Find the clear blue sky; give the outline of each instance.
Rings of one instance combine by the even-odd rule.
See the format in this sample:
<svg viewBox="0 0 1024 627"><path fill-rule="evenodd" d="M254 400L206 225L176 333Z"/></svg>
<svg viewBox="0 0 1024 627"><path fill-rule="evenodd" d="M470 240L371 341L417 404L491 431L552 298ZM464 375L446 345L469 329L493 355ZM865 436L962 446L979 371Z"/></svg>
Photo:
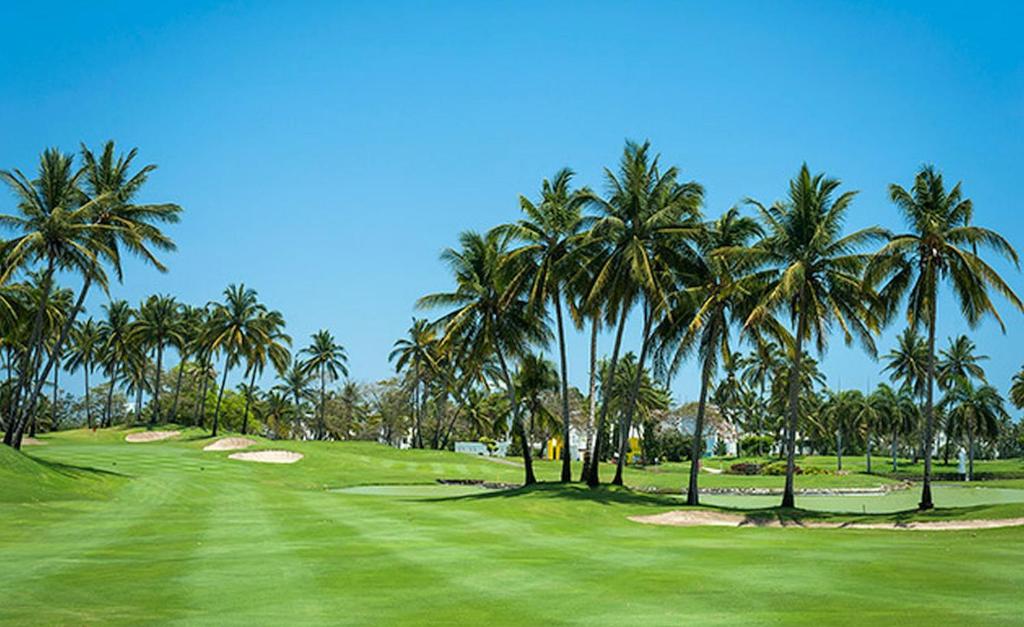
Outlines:
<svg viewBox="0 0 1024 627"><path fill-rule="evenodd" d="M463 229L482 229L517 218L517 194L533 194L541 179L566 164L579 172L579 182L599 186L601 167L615 164L625 138L650 139L664 158L707 187L707 212L714 214L747 196L776 200L803 160L860 190L849 225L901 226L884 192L889 182L908 184L919 164L933 162L975 199L977 223L996 227L1024 249L1024 209L1017 188L1024 170L1024 42L1017 31L1024 20L1021 4L927 3L660 3L217 3L59 2L6 7L0 26L0 166L33 169L38 152L50 145L72 150L113 137L122 147L139 146L142 161L160 164L145 199L177 202L186 209L166 276L133 264L115 295L136 302L149 292L171 293L197 304L213 299L232 281L253 286L267 304L284 312L298 344L319 327L329 328L349 350L354 378L373 381L392 372L385 355L409 324L416 297L451 284L437 256ZM1003 307L1010 329L1005 337L989 322L974 334L993 380L1003 391L1024 358L1022 316ZM879 381L878 364L835 341L823 364L832 384L858 387ZM574 337L570 350L572 384L585 385L586 340ZM966 330L956 308L940 310L940 338ZM691 367L673 385L678 400L694 399L697 384ZM1017 290L1024 293L1023 276L1000 263ZM880 341L883 351L892 345L893 328Z"/></svg>

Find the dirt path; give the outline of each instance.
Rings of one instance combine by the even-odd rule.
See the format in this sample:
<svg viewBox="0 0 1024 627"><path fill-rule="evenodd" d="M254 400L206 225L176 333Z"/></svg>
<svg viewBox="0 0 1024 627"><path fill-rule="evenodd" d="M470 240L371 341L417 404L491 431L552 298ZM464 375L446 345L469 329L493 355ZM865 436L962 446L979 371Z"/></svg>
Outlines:
<svg viewBox="0 0 1024 627"><path fill-rule="evenodd" d="M784 520L777 518L757 518L704 510L676 510L660 514L628 517L631 521L647 524L673 526L778 527L841 529L858 529L923 531L930 530L962 530L985 529L1024 525L1024 518L964 520L896 522L890 523L869 523L817 521L813 520L803 521L791 519Z"/></svg>

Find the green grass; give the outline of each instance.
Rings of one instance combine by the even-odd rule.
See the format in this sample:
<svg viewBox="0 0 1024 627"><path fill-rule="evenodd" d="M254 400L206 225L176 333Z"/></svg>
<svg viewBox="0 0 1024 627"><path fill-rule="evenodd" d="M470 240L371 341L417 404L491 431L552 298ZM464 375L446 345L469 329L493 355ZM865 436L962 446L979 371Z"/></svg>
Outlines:
<svg viewBox="0 0 1024 627"><path fill-rule="evenodd" d="M366 443L260 442L259 447L302 451L307 457L294 465L263 465L227 460L227 453L202 452L207 440L188 430L175 442L124 444L122 431L58 434L21 456L0 447L0 590L5 591L0 621L7 623L164 623L197 624L340 623L601 624L930 623L1006 624L1020 621L1024 570L1024 527L965 532L912 532L812 529L658 527L631 523L626 516L677 509L677 498L609 488L594 490L548 484L527 490L482 493L462 488L426 487L438 478L470 478L512 483L520 480L520 468L453 453L397 450ZM1024 504L999 504L936 511L924 519L1024 516ZM627 477L632 485L681 485L685 464L653 470L631 470ZM870 520L908 518L908 513L862 516L787 512L798 516ZM336 491L344 487L418 483L417 489ZM742 478L702 474L702 483L751 479L778 481L775 477ZM556 479L557 463L538 464L540 479Z"/></svg>

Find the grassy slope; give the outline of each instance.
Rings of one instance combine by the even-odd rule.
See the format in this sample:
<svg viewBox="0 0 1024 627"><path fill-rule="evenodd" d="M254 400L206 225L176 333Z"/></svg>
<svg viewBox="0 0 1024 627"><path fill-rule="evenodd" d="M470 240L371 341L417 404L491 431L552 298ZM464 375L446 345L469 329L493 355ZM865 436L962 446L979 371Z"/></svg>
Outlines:
<svg viewBox="0 0 1024 627"><path fill-rule="evenodd" d="M450 453L395 450L364 443L261 443L261 447L299 450L307 459L288 467L227 461L225 453L202 453L203 440L145 444L123 444L123 433L78 433L51 438L49 445L30 450L39 459L115 471L131 479L76 470L55 481L48 501L25 501L29 485L43 471L9 452L0 459L0 492L8 502L0 507L0 588L6 592L0 620L12 623L186 621L190 623L348 622L583 623L719 623L920 621L1004 623L1020 619L1024 528L972 532L895 532L775 529L666 528L631 524L626 515L664 511L672 501L620 491L544 486L534 490L454 498L393 498L327 492L324 487L380 483L429 482L440 476L518 481L519 468ZM1022 515L1020 505L981 508L970 516ZM542 479L557 477L555 464L541 465ZM965 516L955 510L936 515Z"/></svg>

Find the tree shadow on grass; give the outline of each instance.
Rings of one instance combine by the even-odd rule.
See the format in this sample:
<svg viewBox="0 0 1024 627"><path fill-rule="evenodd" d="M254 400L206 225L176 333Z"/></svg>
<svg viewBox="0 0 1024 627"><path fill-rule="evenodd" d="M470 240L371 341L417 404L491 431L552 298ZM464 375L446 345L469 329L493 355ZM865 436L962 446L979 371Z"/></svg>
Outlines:
<svg viewBox="0 0 1024 627"><path fill-rule="evenodd" d="M466 502L524 498L557 499L596 503L604 505L633 505L649 507L668 507L681 505L678 500L664 495L639 492L627 488L615 486L601 486L593 488L578 484L569 484L541 482L530 486L493 490L476 494L429 498L419 500L431 502L446 502L461 501Z"/></svg>
<svg viewBox="0 0 1024 627"><path fill-rule="evenodd" d="M88 476L99 477L103 476L129 478L130 476L123 473L107 470L90 466L83 466L48 460L26 455L31 459L51 471L64 476L72 478L78 478L84 476Z"/></svg>

